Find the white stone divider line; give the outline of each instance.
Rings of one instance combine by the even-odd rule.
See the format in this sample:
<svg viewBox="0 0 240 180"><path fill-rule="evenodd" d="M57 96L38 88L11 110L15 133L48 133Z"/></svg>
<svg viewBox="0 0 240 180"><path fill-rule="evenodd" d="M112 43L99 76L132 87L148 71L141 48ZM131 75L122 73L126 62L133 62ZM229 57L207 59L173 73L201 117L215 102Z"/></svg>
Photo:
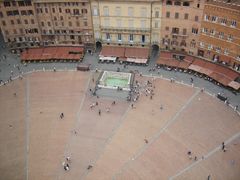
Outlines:
<svg viewBox="0 0 240 180"><path fill-rule="evenodd" d="M202 162L202 161L207 159L215 153L220 150L221 150L222 145L220 145L215 148L216 149L211 150L208 154L204 155L204 156L203 160L202 158L193 163L182 170L178 172L178 173L168 179L171 180L172 180L179 176L185 172L189 170L198 164ZM235 134L231 137L225 141L224 140L225 145L227 145L237 138L240 137L240 132L239 132Z"/></svg>
<svg viewBox="0 0 240 180"><path fill-rule="evenodd" d="M174 80L174 83L180 84L190 87L197 89L203 89L200 87L196 86L193 84L184 83L184 81L178 81ZM172 79L166 78L164 78L161 74L161 76L145 75L142 76L154 78L158 78L169 81ZM216 98L216 94L211 93L205 89L204 88L204 92L209 95L213 97L214 98ZM240 117L240 111L238 110L235 110L235 107L231 104L229 104L230 107L235 111L236 111L236 112Z"/></svg>
<svg viewBox="0 0 240 180"><path fill-rule="evenodd" d="M142 146L127 162L125 162L121 169L114 175L113 179L115 179L122 173L125 168L129 166L132 161L137 159L148 147L158 139L159 139L160 135L174 122L176 121L176 120L179 116L189 105L193 100L200 92L200 90L197 90L187 101L175 115L167 121L167 122L153 137L149 139L149 143Z"/></svg>
<svg viewBox="0 0 240 180"><path fill-rule="evenodd" d="M96 158L92 163L93 167L95 165L97 161L98 161L105 150L108 144L110 144L111 141L114 136L119 128L120 128L127 115L131 108L130 103L128 107L128 108L122 116L116 126L113 128L112 133L111 133L106 141L106 143L102 146L104 146L103 148ZM86 171L86 172L81 175L83 176L80 176L80 179L84 179L84 177L86 177L90 171Z"/></svg>
<svg viewBox="0 0 240 180"><path fill-rule="evenodd" d="M25 119L26 135L26 141L25 158L26 162L25 166L26 170L26 180L28 180L29 174L29 121L30 123L29 116L29 109L30 105L29 98L30 91L29 76L27 76L26 81L26 85L25 90L26 92L25 97L26 95L25 100Z"/></svg>
<svg viewBox="0 0 240 180"><path fill-rule="evenodd" d="M80 113L82 109L86 96L88 92L87 90L88 90L89 85L91 81L91 77L93 76L89 76L85 89L84 94L81 101L76 115L76 119L74 125L71 129L72 130L79 126L78 125L80 121L81 118ZM73 137L74 137L71 132L69 136L68 140L69 138L68 144L67 142L65 148L64 153L64 157L69 156L70 154L70 149L69 151L71 144L72 146L73 141ZM60 179L62 174L62 171L60 171L64 169L59 169L58 173L57 173L58 175L57 179Z"/></svg>

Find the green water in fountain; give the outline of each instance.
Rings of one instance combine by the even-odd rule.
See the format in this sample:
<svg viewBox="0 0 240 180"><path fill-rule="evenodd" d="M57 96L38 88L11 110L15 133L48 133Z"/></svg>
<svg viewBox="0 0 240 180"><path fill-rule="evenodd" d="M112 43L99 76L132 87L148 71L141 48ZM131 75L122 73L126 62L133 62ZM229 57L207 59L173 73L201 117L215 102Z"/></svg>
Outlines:
<svg viewBox="0 0 240 180"><path fill-rule="evenodd" d="M107 86L118 87L125 88L123 87L128 87L128 79L124 79L112 77L107 77L105 81L105 82Z"/></svg>

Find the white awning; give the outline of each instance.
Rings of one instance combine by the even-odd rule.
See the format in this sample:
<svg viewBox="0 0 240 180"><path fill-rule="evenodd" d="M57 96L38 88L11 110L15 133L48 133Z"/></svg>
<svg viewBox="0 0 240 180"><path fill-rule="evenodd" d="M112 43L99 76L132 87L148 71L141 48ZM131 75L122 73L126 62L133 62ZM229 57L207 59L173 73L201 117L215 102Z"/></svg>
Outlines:
<svg viewBox="0 0 240 180"><path fill-rule="evenodd" d="M147 59L131 58L127 58L128 63L129 62L140 63L144 64L147 63Z"/></svg>
<svg viewBox="0 0 240 180"><path fill-rule="evenodd" d="M105 56L101 56L98 58L102 61L111 61L115 62L117 58L118 57L109 57Z"/></svg>

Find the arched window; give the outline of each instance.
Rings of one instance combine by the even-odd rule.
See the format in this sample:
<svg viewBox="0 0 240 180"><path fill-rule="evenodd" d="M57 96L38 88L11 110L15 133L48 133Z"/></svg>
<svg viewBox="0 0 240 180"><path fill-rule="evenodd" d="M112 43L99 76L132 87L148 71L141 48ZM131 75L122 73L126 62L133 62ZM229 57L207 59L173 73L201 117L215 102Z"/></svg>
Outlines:
<svg viewBox="0 0 240 180"><path fill-rule="evenodd" d="M174 5L179 6L181 6L181 2L180 1L176 1L175 0Z"/></svg>
<svg viewBox="0 0 240 180"><path fill-rule="evenodd" d="M168 5L172 5L172 1L169 0L165 3Z"/></svg>
<svg viewBox="0 0 240 180"><path fill-rule="evenodd" d="M183 6L189 6L190 5L189 2L183 2Z"/></svg>

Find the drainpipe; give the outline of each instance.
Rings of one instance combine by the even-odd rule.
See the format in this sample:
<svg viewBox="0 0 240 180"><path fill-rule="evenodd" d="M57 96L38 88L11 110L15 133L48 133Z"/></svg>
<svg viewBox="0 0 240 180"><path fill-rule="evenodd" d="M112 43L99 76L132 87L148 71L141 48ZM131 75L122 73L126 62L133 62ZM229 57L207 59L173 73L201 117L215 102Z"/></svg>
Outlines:
<svg viewBox="0 0 240 180"><path fill-rule="evenodd" d="M150 22L150 39L149 43L150 41L149 55L149 57L151 52L152 46L152 17L153 9L152 11L153 2L151 2L151 9Z"/></svg>

